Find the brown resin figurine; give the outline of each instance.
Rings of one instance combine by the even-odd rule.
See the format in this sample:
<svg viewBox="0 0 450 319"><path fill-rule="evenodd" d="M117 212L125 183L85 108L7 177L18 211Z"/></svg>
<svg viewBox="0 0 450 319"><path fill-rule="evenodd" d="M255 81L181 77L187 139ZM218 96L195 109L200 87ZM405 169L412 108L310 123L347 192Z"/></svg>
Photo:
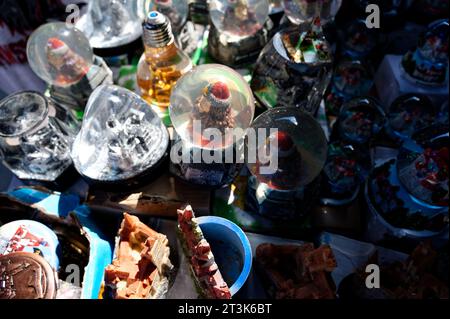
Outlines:
<svg viewBox="0 0 450 319"><path fill-rule="evenodd" d="M327 245L323 245L316 249L312 243L308 243L301 245L277 245L265 243L258 246L256 250L256 258L257 264L264 274L270 285L269 291L272 291L275 298L280 299L334 299L336 296L333 282L330 277L330 274L337 265L331 248Z"/></svg>
<svg viewBox="0 0 450 319"><path fill-rule="evenodd" d="M116 248L116 256L112 263L105 270L105 284L108 289L104 290L111 293L111 297L121 299L136 299L163 298L167 292L169 283L168 276L173 267L169 259L170 251L168 244L168 240L166 236L155 231L140 221L137 217L124 213L124 218L119 233L120 238Z"/></svg>
<svg viewBox="0 0 450 319"><path fill-rule="evenodd" d="M184 252L190 262L192 272L201 297L212 299L231 299L231 294L227 284L224 280L216 263L209 244L204 237L202 232L196 221L192 208L189 204L184 210L178 210L178 229L180 240L181 240Z"/></svg>

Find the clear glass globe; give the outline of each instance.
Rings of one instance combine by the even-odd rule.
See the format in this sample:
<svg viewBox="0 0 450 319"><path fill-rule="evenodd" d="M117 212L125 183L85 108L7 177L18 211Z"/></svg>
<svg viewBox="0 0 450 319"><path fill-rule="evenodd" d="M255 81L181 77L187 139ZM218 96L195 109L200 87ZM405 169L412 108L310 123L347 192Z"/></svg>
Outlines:
<svg viewBox="0 0 450 319"><path fill-rule="evenodd" d="M82 32L75 28L61 22L44 24L34 31L31 35L27 43L27 56L30 66L37 75L47 83L63 87L69 86L77 82L86 75L92 65L94 58L93 52L88 40Z"/></svg>
<svg viewBox="0 0 450 319"><path fill-rule="evenodd" d="M296 24L300 24L311 20L319 16L322 22L325 23L329 21L334 19L342 3L342 0L283 0L283 5L285 10L285 14L292 23Z"/></svg>
<svg viewBox="0 0 450 319"><path fill-rule="evenodd" d="M171 93L169 111L170 117L175 130L182 140L190 145L202 148L211 149L224 148L233 145L234 141L241 139L245 135L245 131L250 125L254 115L254 100L251 89L239 73L228 67L216 64L205 64L195 68L180 78ZM234 140L232 135L226 133L234 133Z"/></svg>
<svg viewBox="0 0 450 319"><path fill-rule="evenodd" d="M256 136L254 140L249 133L246 139L247 159L246 163L251 173L259 182L267 184L271 189L286 190L293 190L310 183L318 176L324 166L327 154L327 140L321 127L311 115L297 108L289 107L277 107L268 110L256 118L250 127ZM255 153L255 157L250 155Z"/></svg>
<svg viewBox="0 0 450 319"><path fill-rule="evenodd" d="M268 17L269 11L269 2L266 0L211 0L209 6L211 21L219 32L229 36L244 37L252 35L262 28Z"/></svg>

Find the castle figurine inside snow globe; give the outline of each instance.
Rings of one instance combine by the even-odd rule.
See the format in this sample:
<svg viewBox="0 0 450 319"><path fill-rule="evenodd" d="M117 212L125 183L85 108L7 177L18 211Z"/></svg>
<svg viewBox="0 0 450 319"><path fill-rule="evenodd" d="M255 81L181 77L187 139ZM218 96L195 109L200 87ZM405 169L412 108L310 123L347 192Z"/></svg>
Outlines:
<svg viewBox="0 0 450 319"><path fill-rule="evenodd" d="M253 119L254 113L254 99L250 88L240 74L228 67L216 64L204 64L193 69L178 80L171 94L169 110L170 118L175 130L175 139L171 152L171 160L170 169L173 174L190 183L213 188L218 188L229 184L239 172L243 161L242 153L243 141L246 131Z"/></svg>
<svg viewBox="0 0 450 319"><path fill-rule="evenodd" d="M55 22L46 24L41 26L32 33L27 43L27 57L31 67L35 73L49 85L48 93L53 101L77 112L82 112L90 95L96 87L102 84L112 84L112 73L101 58L94 55L88 40L83 33L74 27L62 22Z"/></svg>
<svg viewBox="0 0 450 319"><path fill-rule="evenodd" d="M246 138L247 160L247 166L251 174L248 184L247 193L247 207L252 211L272 219L290 220L304 217L307 213L317 195L318 187L318 177L325 163L327 152L327 142L322 129L315 119L307 113L297 108L279 108L269 109L256 118L251 127L255 135L253 140L249 133Z"/></svg>

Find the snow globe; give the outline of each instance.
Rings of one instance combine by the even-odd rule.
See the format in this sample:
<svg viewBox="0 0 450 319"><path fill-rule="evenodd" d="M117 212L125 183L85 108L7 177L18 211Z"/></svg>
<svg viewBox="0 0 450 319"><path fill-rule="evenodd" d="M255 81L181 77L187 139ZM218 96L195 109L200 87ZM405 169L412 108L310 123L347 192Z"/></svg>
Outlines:
<svg viewBox="0 0 450 319"><path fill-rule="evenodd" d="M31 69L43 80L49 84L49 96L56 102L68 108L78 111L84 110L87 100L94 89L98 86L104 83L112 83L112 73L103 61L94 55L88 40L82 32L74 27L61 22L55 22L43 25L34 31L29 38L27 44L27 56Z"/></svg>
<svg viewBox="0 0 450 319"><path fill-rule="evenodd" d="M359 146L367 145L375 135L381 131L385 124L385 114L378 102L378 101L371 97L359 97L351 100L343 106L339 115L336 127L339 138L348 143Z"/></svg>
<svg viewBox="0 0 450 319"><path fill-rule="evenodd" d="M196 67L180 78L172 91L170 100L169 113L176 135L175 141L171 151L171 172L182 179L189 182L210 187L219 187L229 184L239 171L242 160L242 149L244 136L254 116L254 99L250 88L240 74L226 66L214 64L207 64Z"/></svg>
<svg viewBox="0 0 450 319"><path fill-rule="evenodd" d="M254 61L268 40L268 32L271 27L267 24L269 13L269 2L266 0L211 0L209 3L209 10L211 25L208 42L208 51L214 59L223 64L234 66L240 65Z"/></svg>
<svg viewBox="0 0 450 319"><path fill-rule="evenodd" d="M414 132L431 125L435 122L437 116L439 111L427 96L419 94L411 93L397 97L389 108L387 116L389 127L396 137L403 139L411 138Z"/></svg>
<svg viewBox="0 0 450 319"><path fill-rule="evenodd" d="M149 107L147 103L136 94L126 89L113 85L104 85L97 88L90 97L85 112L81 129L75 140L71 151L71 155L76 169L87 182L93 185L99 185L112 188L125 185L138 186L157 174L167 158L168 153L169 139L168 131L156 113Z"/></svg>
<svg viewBox="0 0 450 319"><path fill-rule="evenodd" d="M407 52L403 58L401 64L404 70L404 74L406 78L413 82L424 85L440 86L448 82L448 53L449 31L449 24L448 20L439 20L429 25L427 31L420 37L416 50Z"/></svg>
<svg viewBox="0 0 450 319"><path fill-rule="evenodd" d="M411 139L405 140L396 157L377 165L371 172L366 184L365 195L369 210L369 238L375 242L382 240L400 238L414 243L446 234L448 239L448 201L449 197L448 182L449 175L448 148L449 137L448 124L437 124L417 131L413 134Z"/></svg>
<svg viewBox="0 0 450 319"><path fill-rule="evenodd" d="M8 96L0 101L0 156L4 164L20 179L44 182L54 182L73 164L70 155L70 149L74 138L79 128L78 123L71 113L62 108L38 92L28 91L22 91Z"/></svg>
<svg viewBox="0 0 450 319"><path fill-rule="evenodd" d="M370 74L366 67L358 60L344 60L337 65L331 83L329 92L324 99L327 115L337 116L339 113L342 105L351 99L360 96L368 95L372 82Z"/></svg>
<svg viewBox="0 0 450 319"><path fill-rule="evenodd" d="M253 135L247 134L246 142L247 156L246 164L251 174L248 184L247 193L247 204L249 209L268 218L286 220L300 218L306 215L317 195L318 187L318 177L325 163L327 152L327 142L323 130L314 118L309 114L297 108L280 108L269 109L256 118L251 127Z"/></svg>
<svg viewBox="0 0 450 319"><path fill-rule="evenodd" d="M294 24L298 25L302 23L309 22L318 16L324 24L333 20L339 10L343 0L283 0L282 2L284 7L285 13L290 22Z"/></svg>
<svg viewBox="0 0 450 319"><path fill-rule="evenodd" d="M258 101L264 108L281 107L297 107L315 115L331 78L332 68L332 56L330 46L323 35L319 20L317 19L311 24L304 24L284 29L276 33L272 39L261 52L254 69L251 84L252 89Z"/></svg>

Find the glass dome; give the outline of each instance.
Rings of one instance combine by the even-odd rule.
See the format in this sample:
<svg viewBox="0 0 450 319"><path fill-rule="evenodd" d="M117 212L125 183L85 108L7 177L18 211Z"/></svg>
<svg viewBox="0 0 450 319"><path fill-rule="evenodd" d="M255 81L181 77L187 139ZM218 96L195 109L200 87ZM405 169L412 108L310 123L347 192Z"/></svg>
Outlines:
<svg viewBox="0 0 450 319"><path fill-rule="evenodd" d="M342 0L283 0L283 5L285 9L285 13L288 18L291 22L295 24L299 24L303 23L307 21L312 21L315 17L319 16L322 22L325 23L333 19L336 15L342 3Z"/></svg>
<svg viewBox="0 0 450 319"><path fill-rule="evenodd" d="M355 98L344 104L338 118L338 128L340 136L345 140L351 143L362 144L368 143L370 139L381 130L385 123L385 115L378 103L375 99L368 97L358 97L360 98Z"/></svg>
<svg viewBox="0 0 450 319"><path fill-rule="evenodd" d="M42 95L29 91L30 92L25 91L18 94L11 95L0 101L0 136L7 137L17 137L37 127L45 118L48 112L47 100Z"/></svg>
<svg viewBox="0 0 450 319"><path fill-rule="evenodd" d="M242 37L253 35L262 28L268 17L269 11L269 4L267 0L210 0L209 5L210 16L212 22L218 31L229 36Z"/></svg>
<svg viewBox="0 0 450 319"><path fill-rule="evenodd" d="M362 169L358 162L356 151L351 145L346 145L339 141L329 144L327 159L323 171L330 192L334 195L353 195L359 188L360 183L363 181Z"/></svg>
<svg viewBox="0 0 450 319"><path fill-rule="evenodd" d="M163 14L169 18L171 24L172 30L176 33L180 32L181 29L187 20L189 8L188 1L186 0L138 0L138 14L141 20L144 21L150 11L157 11Z"/></svg>
<svg viewBox="0 0 450 319"><path fill-rule="evenodd" d="M343 33L341 38L343 55L351 58L352 59L358 59L365 60L366 57L372 54L377 45L379 41L379 35L375 28L369 29L366 25L365 20L361 19L358 19L353 21L348 25Z"/></svg>
<svg viewBox="0 0 450 319"><path fill-rule="evenodd" d="M343 104L344 103L355 97L364 96L368 94L372 85L372 78L370 73L364 65L359 60L344 60L336 66L331 84L331 88L329 93L325 99L325 103L327 114L331 115L335 115L339 114L340 109Z"/></svg>
<svg viewBox="0 0 450 319"><path fill-rule="evenodd" d="M245 135L245 131L250 125L254 115L254 98L248 85L239 73L226 66L215 64L206 64L197 67L180 78L171 93L169 112L172 123L177 133L184 142L197 147L209 149L216 149L223 148L233 145L233 142L240 139ZM231 134L226 134L229 128L234 135L235 141ZM219 139L215 133L221 134Z"/></svg>
<svg viewBox="0 0 450 319"><path fill-rule="evenodd" d="M254 120L251 128L256 137L253 141L250 134L246 137L247 159L247 167L259 182L267 184L270 188L282 190L293 190L310 183L318 176L324 166L327 155L327 141L323 131L317 121L309 114L299 109L293 108L280 108L269 109ZM272 166L272 172L263 171L263 167L268 168Z"/></svg>
<svg viewBox="0 0 450 319"><path fill-rule="evenodd" d="M88 12L77 21L76 26L88 37L92 47L98 49L113 48L128 44L138 39L142 34L142 30L141 21L138 16L136 0L97 0L93 1L89 1Z"/></svg>
<svg viewBox="0 0 450 319"><path fill-rule="evenodd" d="M433 124L438 113L438 110L427 96L418 94L408 94L397 97L391 105L387 116L390 128L399 136L403 138L411 137L417 130L424 128Z"/></svg>
<svg viewBox="0 0 450 319"><path fill-rule="evenodd" d="M63 87L69 86L81 80L88 72L93 62L94 58L92 50L86 37L81 31L62 22L44 24L32 33L27 43L27 56L30 66L37 75L47 83Z"/></svg>
<svg viewBox="0 0 450 319"><path fill-rule="evenodd" d="M403 144L399 152L397 166L398 177L401 183L413 197L430 205L439 206L448 206L449 194L449 140L448 123L446 128L445 125L431 126L422 130L417 132L414 136L415 140Z"/></svg>
<svg viewBox="0 0 450 319"><path fill-rule="evenodd" d="M64 109L53 103L40 93L31 91L22 91L9 96L0 101L0 157L5 165L19 178L24 179L46 181L54 181L71 165L70 148L78 127L76 120Z"/></svg>
<svg viewBox="0 0 450 319"><path fill-rule="evenodd" d="M405 76L412 81L420 84L436 86L442 85L448 81L448 57L449 35L449 20L438 20L429 25L425 33L420 36L417 46L414 51L408 51L403 57L401 65L405 72Z"/></svg>
<svg viewBox="0 0 450 319"><path fill-rule="evenodd" d="M101 85L93 92L89 99L83 120L82 128L76 138L71 152L75 167L82 175L92 180L103 182L112 182L136 177L155 165L163 158L169 143L169 138L167 130L156 113L149 107L147 103L134 93L126 89L112 85Z"/></svg>
<svg viewBox="0 0 450 319"><path fill-rule="evenodd" d="M278 107L298 107L315 115L331 78L332 68L332 60L331 47L324 37L321 31L309 24L301 24L303 25L290 27L277 32L261 52L255 65L252 76L251 86L258 101L267 108Z"/></svg>

